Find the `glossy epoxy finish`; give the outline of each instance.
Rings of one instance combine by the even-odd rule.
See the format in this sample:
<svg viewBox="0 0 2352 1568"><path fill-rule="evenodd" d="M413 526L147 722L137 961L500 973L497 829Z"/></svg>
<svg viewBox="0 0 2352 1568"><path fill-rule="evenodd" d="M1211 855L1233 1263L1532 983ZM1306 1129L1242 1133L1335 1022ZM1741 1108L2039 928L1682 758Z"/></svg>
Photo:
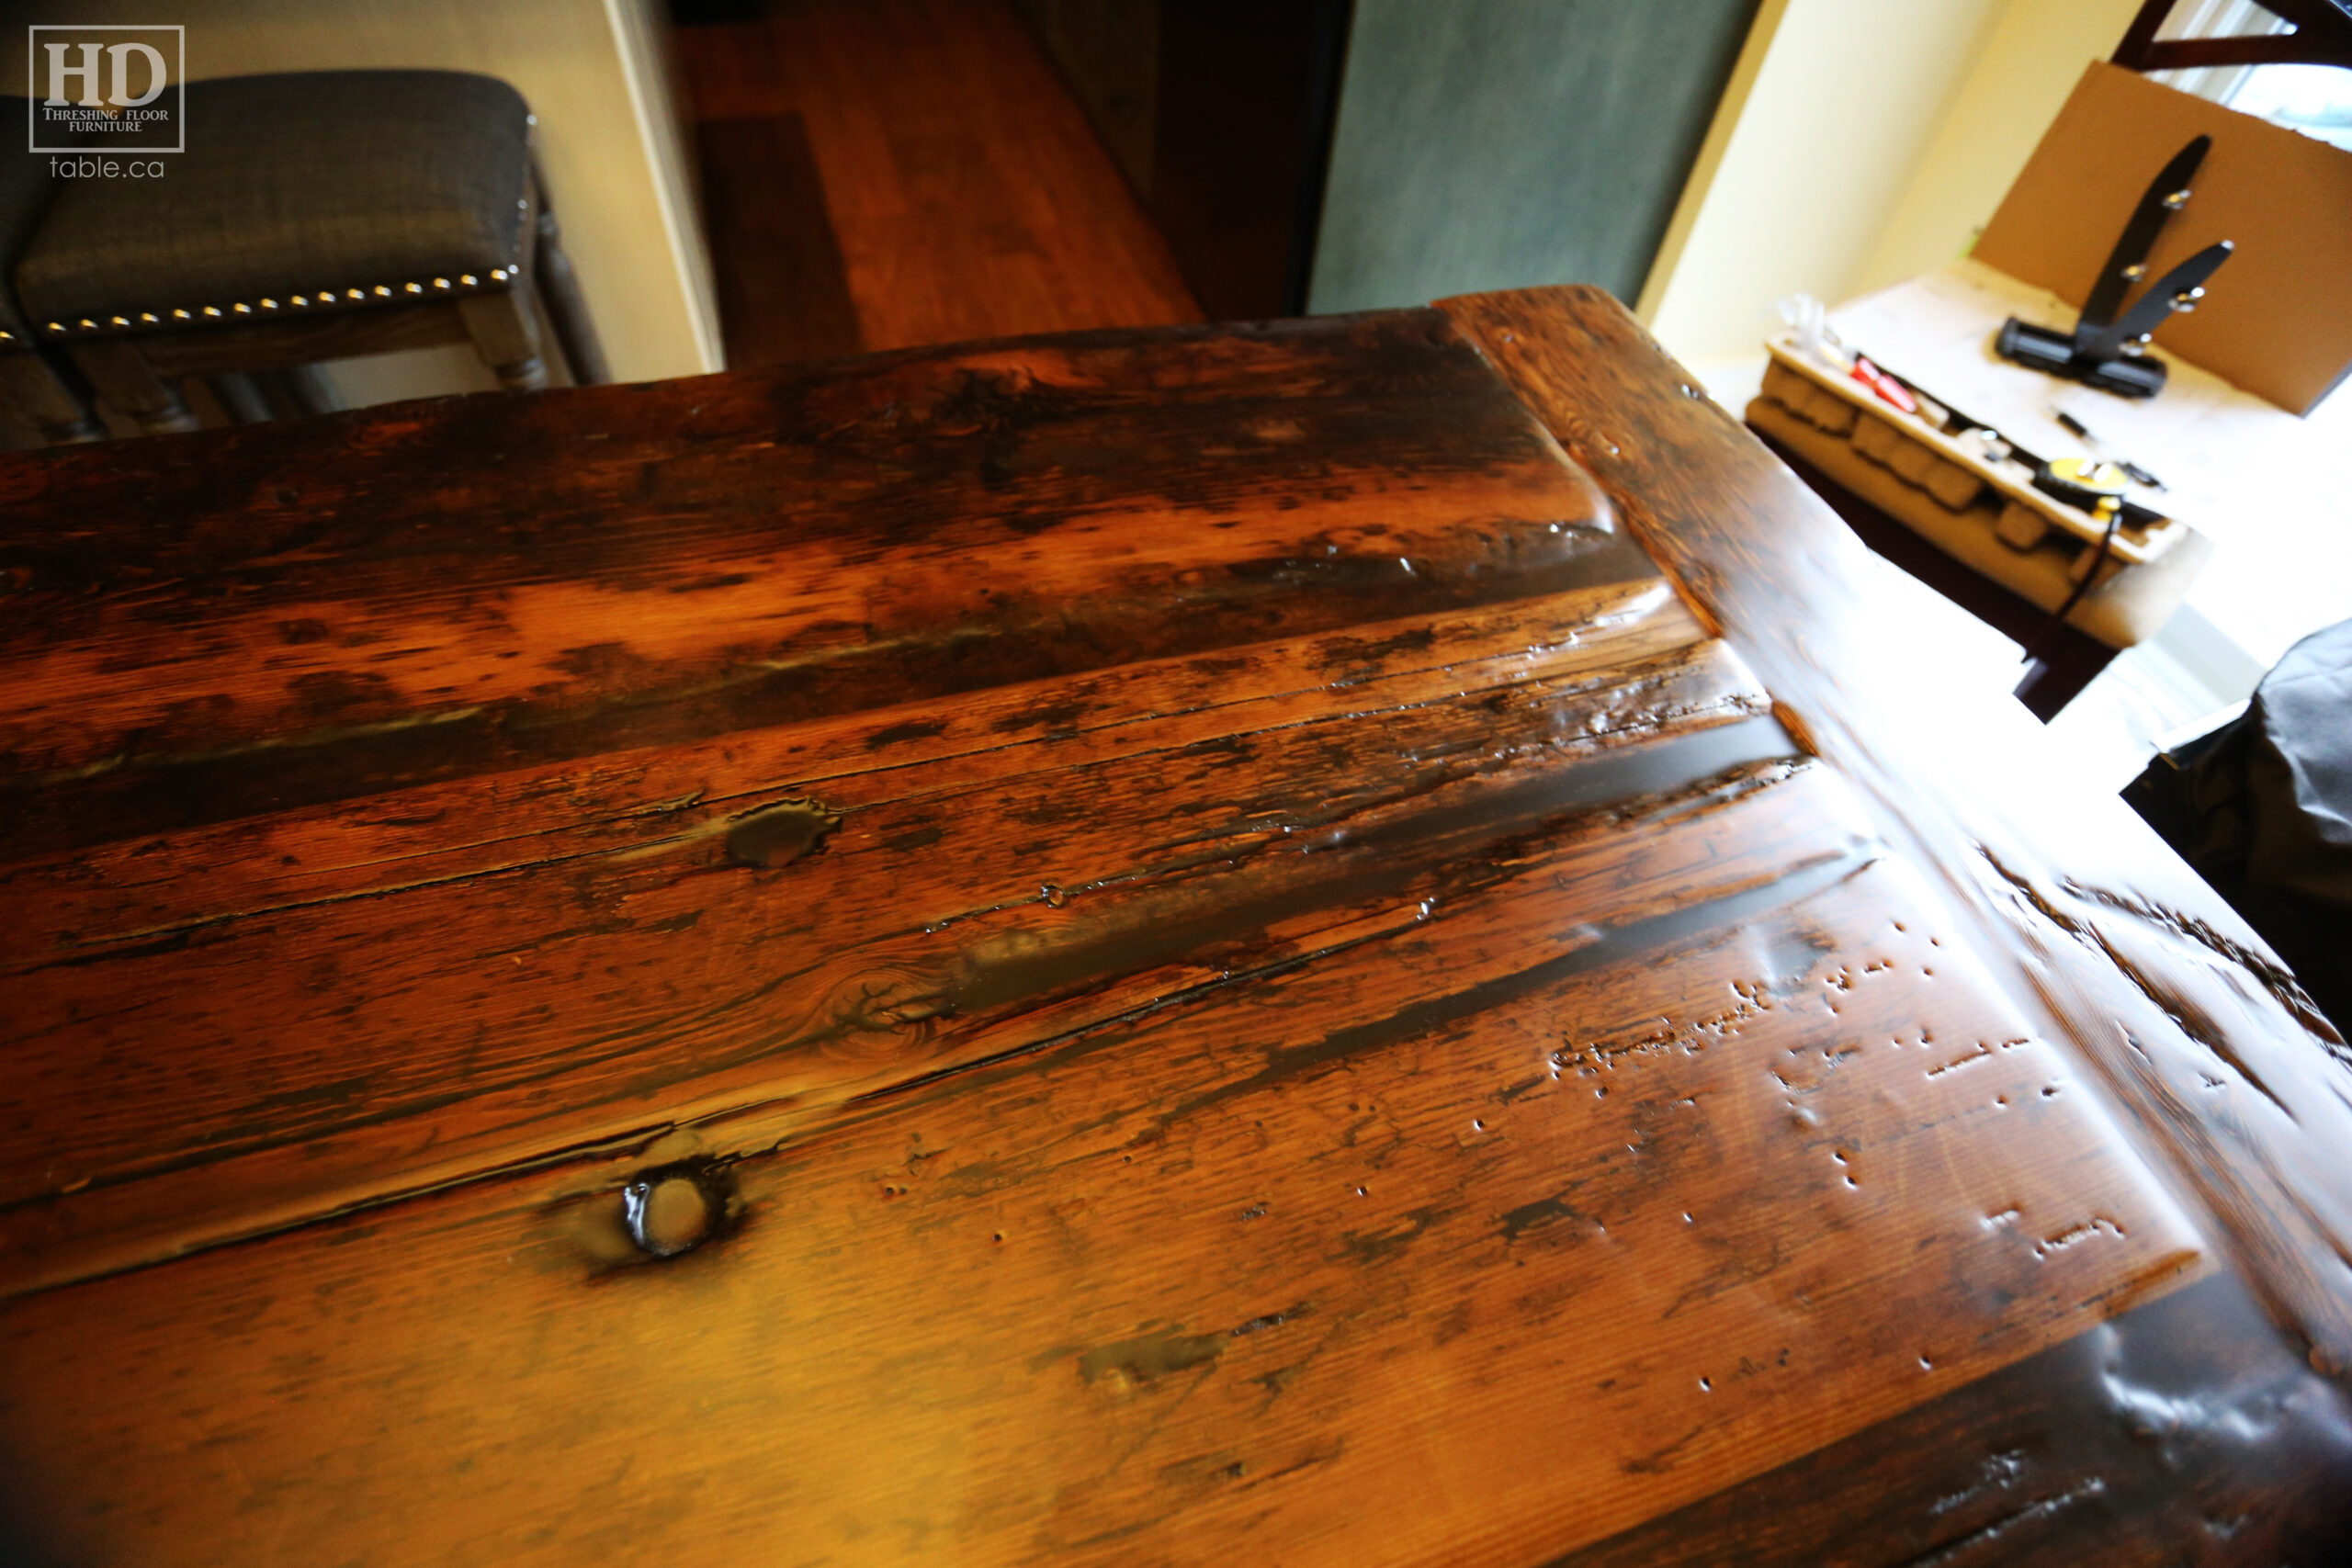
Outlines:
<svg viewBox="0 0 2352 1568"><path fill-rule="evenodd" d="M28 614L10 640L23 815L0 894L26 933L8 1018L20 1063L5 1409L27 1515L84 1559L311 1561L1538 1561L1573 1551L1702 1561L1854 1540L1854 1560L2080 1558L2086 1540L2245 1562L2329 1539L2346 1453L2336 1397L2250 1305L2327 1298L2246 1243L2269 1218L2207 1209L2216 1181L2283 1169L2324 1199L2327 1173L2244 1120L2195 1181L2165 1161L2207 1122L2134 1101L2068 996L2107 1004L2114 969L1988 919L1967 856L1995 856L2060 919L2089 886L2233 930L2122 839L2043 841L2036 805L1985 807L1905 774L1904 718L1869 672L1806 673L1864 583L1763 457L1723 432L1612 305L1551 294L1338 323L989 345L816 372L354 416L320 428L145 446L187 488L174 523L10 536ZM2220 1045L2280 1094L2329 1089L2325 1049L2258 984L2185 1044L2114 1006L2151 1057ZM100 515L111 475L56 460L7 472L28 518ZM629 1207L682 1180L708 1197L703 1230L673 1251ZM332 431L336 492L267 500ZM2245 1352L2153 1378L2147 1357L2221 1331ZM1794 609L1758 524L1821 581ZM2177 990L2225 982L2171 954L2138 972ZM302 694L329 686L378 705L311 715ZM159 677L125 650L180 649Z"/></svg>
<svg viewBox="0 0 2352 1568"><path fill-rule="evenodd" d="M1635 533L1803 721L1817 749L1860 791L1892 841L1934 870L1998 967L2004 987L2048 1019L2127 1108L2129 1122L2217 1214L2227 1245L2315 1364L2340 1375L2352 1366L2352 1108L2345 1039L2252 932L2127 809L2059 783L2037 732L2016 707L1963 687L1931 658L1890 658L1952 612L1917 586L1903 586L1640 332L1575 289L1468 297L1446 305L1617 502ZM1687 396L1627 396L1642 382Z"/></svg>

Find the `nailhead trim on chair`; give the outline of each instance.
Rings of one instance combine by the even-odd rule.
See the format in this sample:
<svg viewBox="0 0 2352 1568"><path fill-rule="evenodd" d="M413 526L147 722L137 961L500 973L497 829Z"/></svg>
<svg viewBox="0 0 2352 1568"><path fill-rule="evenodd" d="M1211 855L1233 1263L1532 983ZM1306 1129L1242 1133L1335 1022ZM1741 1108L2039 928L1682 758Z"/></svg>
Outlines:
<svg viewBox="0 0 2352 1568"><path fill-rule="evenodd" d="M506 284L521 271L518 263L490 271L487 283L474 274L433 277L429 283L414 281L318 291L315 295L293 294L285 302L293 309L328 308L348 302L394 301L402 297L476 291ZM156 310L141 310L135 321L126 314L112 315L104 322L86 317L72 322L56 321L46 323L47 332L53 336L97 335L166 324ZM172 321L223 321L280 311L280 302L273 298L262 298L255 303L233 302L227 307L171 308L168 312ZM0 342L16 341L11 333L0 330Z"/></svg>

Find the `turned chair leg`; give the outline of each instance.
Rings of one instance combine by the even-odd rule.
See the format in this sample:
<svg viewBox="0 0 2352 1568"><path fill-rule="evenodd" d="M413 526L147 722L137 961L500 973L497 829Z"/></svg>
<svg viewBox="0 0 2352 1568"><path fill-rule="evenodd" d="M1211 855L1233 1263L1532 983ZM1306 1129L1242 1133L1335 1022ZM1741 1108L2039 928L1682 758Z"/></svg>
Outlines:
<svg viewBox="0 0 2352 1568"><path fill-rule="evenodd" d="M255 376L241 372L220 372L205 378L215 398L232 420L239 424L266 423L276 415Z"/></svg>
<svg viewBox="0 0 2352 1568"><path fill-rule="evenodd" d="M293 412L300 414L315 414L339 412L344 406L341 398L322 368L315 365L301 365L278 372L274 378L277 387Z"/></svg>
<svg viewBox="0 0 2352 1568"><path fill-rule="evenodd" d="M537 390L549 384L527 275L517 274L509 288L501 293L469 296L457 301L460 317L480 357L493 371L503 388L511 390Z"/></svg>
<svg viewBox="0 0 2352 1568"><path fill-rule="evenodd" d="M573 268L561 244L560 227L552 212L542 204L537 217L535 271L551 327L575 385L605 384L612 378L601 344Z"/></svg>
<svg viewBox="0 0 2352 1568"><path fill-rule="evenodd" d="M254 372L249 376L269 419L288 419L338 411L342 404L320 366L305 365L283 369ZM217 393L219 378L213 378Z"/></svg>
<svg viewBox="0 0 2352 1568"><path fill-rule="evenodd" d="M169 434L198 430L199 423L177 391L156 376L136 343L128 338L96 339L73 345L73 360L93 387L100 402L132 422L145 434Z"/></svg>
<svg viewBox="0 0 2352 1568"><path fill-rule="evenodd" d="M85 399L38 349L0 351L0 409L27 427L47 445L79 443L106 439L107 434Z"/></svg>
<svg viewBox="0 0 2352 1568"><path fill-rule="evenodd" d="M243 424L334 412L341 404L319 366L300 366L288 369L249 372L217 372L205 378L215 398L233 421Z"/></svg>
<svg viewBox="0 0 2352 1568"><path fill-rule="evenodd" d="M2046 725L2108 667L2118 651L2066 625L2042 657L2031 660L2013 694Z"/></svg>

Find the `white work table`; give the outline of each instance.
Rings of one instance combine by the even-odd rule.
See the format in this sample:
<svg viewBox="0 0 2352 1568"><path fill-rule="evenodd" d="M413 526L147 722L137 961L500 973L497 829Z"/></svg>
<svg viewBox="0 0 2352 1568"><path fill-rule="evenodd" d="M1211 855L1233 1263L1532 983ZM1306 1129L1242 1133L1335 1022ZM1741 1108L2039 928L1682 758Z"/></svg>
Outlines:
<svg viewBox="0 0 2352 1568"><path fill-rule="evenodd" d="M2301 636L2352 615L2352 398L2333 396L2306 419L2291 414L2157 348L2170 368L2165 390L2151 400L2130 400L2017 367L1993 353L1992 338L2007 317L2064 330L2078 313L2056 296L1965 259L1832 310L1829 323L1846 344L2046 458L2100 455L2128 458L2154 473L2167 488L2136 497L2191 525L2218 545L2216 558L2188 595L2188 604L2265 669ZM2104 450L2087 445L2057 423L2062 410L2088 428Z"/></svg>

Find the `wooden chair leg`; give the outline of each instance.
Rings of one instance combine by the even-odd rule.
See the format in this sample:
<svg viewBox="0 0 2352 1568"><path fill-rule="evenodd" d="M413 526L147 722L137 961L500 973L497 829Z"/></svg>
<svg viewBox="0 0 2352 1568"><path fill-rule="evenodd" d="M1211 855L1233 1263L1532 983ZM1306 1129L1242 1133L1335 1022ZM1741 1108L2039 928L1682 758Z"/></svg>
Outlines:
<svg viewBox="0 0 2352 1568"><path fill-rule="evenodd" d="M2014 694L2036 717L2047 724L2115 659L2117 650L2067 626L2062 628L2043 656L2030 661Z"/></svg>
<svg viewBox="0 0 2352 1568"><path fill-rule="evenodd" d="M601 344L573 269L560 243L560 227L552 212L542 204L537 217L537 250L534 270L553 332L575 385L605 384L612 379Z"/></svg>
<svg viewBox="0 0 2352 1568"><path fill-rule="evenodd" d="M299 366L288 368L251 373L251 378L271 419L288 419L337 411L342 405L323 372L316 366Z"/></svg>
<svg viewBox="0 0 2352 1568"><path fill-rule="evenodd" d="M254 376L240 372L220 372L206 378L215 398L232 420L241 424L266 423L276 414Z"/></svg>
<svg viewBox="0 0 2352 1568"><path fill-rule="evenodd" d="M548 380L527 276L517 276L509 288L502 293L468 296L456 302L462 321L478 354L507 390L534 390L547 388Z"/></svg>
<svg viewBox="0 0 2352 1568"><path fill-rule="evenodd" d="M0 350L0 409L48 444L81 443L105 439L107 434L82 396L37 349Z"/></svg>
<svg viewBox="0 0 2352 1568"><path fill-rule="evenodd" d="M2013 693L2036 716L2047 724L2111 661L2117 652L2068 624L2048 631L2049 612L1966 566L1826 476L1800 453L1782 445L1767 431L1753 432L1839 515L1871 550L2019 643L2029 645L2048 635L2044 657L2031 661Z"/></svg>
<svg viewBox="0 0 2352 1568"><path fill-rule="evenodd" d="M198 429L198 422L178 392L157 377L134 341L125 338L107 338L74 344L72 357L104 405L138 425L146 434L183 433Z"/></svg>
<svg viewBox="0 0 2352 1568"><path fill-rule="evenodd" d="M305 365L292 367L278 373L277 379L292 409L300 414L315 414L339 412L345 404L325 374L317 365Z"/></svg>

